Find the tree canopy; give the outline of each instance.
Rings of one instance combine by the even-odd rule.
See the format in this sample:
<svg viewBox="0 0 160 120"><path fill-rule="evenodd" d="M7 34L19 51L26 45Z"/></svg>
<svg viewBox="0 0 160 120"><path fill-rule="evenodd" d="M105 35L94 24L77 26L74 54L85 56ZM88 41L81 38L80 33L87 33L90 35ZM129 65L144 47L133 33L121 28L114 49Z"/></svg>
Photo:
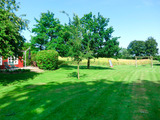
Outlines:
<svg viewBox="0 0 160 120"><path fill-rule="evenodd" d="M0 56L4 56L2 57L6 58L10 56L16 56L21 55L21 51L24 43L25 42L25 38L19 33L26 28L28 23L28 20L22 19L22 17L19 17L14 13L19 10L18 9L19 7L15 0L1 0L0 3Z"/></svg>
<svg viewBox="0 0 160 120"><path fill-rule="evenodd" d="M81 22L83 29L84 27L83 36L83 45L86 49L85 55L86 53L86 57L88 60L88 69L90 65L90 58L94 57L98 58L99 57L112 57L117 56L120 49L119 50L119 46L118 37L112 37L112 33L114 32L113 27L108 27L109 19L110 18L104 18L99 12L97 16L96 15L92 15L92 12L88 13L90 14L86 14L81 18Z"/></svg>
<svg viewBox="0 0 160 120"><path fill-rule="evenodd" d="M58 37L58 32L59 32L61 28L60 21L56 18L54 18L54 14L52 12L48 11L47 13L41 13L40 20L39 20L35 18L35 20L37 24L35 24L33 30L32 28L32 32L36 35L34 36L32 36L31 43L35 46L39 48L41 50L46 49L47 45L47 43Z"/></svg>
<svg viewBox="0 0 160 120"><path fill-rule="evenodd" d="M49 12L43 13L42 12L39 20L35 18L35 20L37 24L35 24L33 30L32 28L32 32L36 35L34 37L33 35L31 41L32 45L36 46L40 50L48 49L49 50L56 50L59 54L59 55L63 57L68 55L69 48L67 44L67 43L69 39L70 35L68 31L68 27L66 24L65 26L61 25L59 19L55 18L55 16L53 12L47 11Z"/></svg>
<svg viewBox="0 0 160 120"><path fill-rule="evenodd" d="M149 37L145 42L146 50L146 55L149 56L156 56L154 55L158 54L158 50L157 46L158 48L158 43L156 41L153 37Z"/></svg>
<svg viewBox="0 0 160 120"><path fill-rule="evenodd" d="M129 52L126 48L121 48L120 53L119 51L120 55L120 58L124 59L128 59L132 58L132 54L131 56Z"/></svg>
<svg viewBox="0 0 160 120"><path fill-rule="evenodd" d="M145 52L146 48L145 43L144 41L139 41L135 40L131 42L130 43L127 48L130 54L136 56L145 56L146 50Z"/></svg>
<svg viewBox="0 0 160 120"><path fill-rule="evenodd" d="M135 40L131 42L130 43L128 46L127 50L128 50L131 55L136 56L154 56L158 53L158 49L157 46L158 48L158 43L156 41L153 37L149 37L146 41L139 41Z"/></svg>

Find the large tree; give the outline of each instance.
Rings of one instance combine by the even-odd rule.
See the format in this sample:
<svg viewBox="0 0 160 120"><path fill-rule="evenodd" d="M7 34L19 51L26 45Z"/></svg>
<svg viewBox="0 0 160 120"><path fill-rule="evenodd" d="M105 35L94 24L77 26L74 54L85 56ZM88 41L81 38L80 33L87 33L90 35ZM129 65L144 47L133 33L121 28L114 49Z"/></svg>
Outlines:
<svg viewBox="0 0 160 120"><path fill-rule="evenodd" d="M38 48L39 48L39 50L47 49L50 50L56 50L59 54L60 56L65 57L68 55L69 48L67 43L69 39L70 36L68 27L70 27L67 25L63 26L62 24L61 26L59 19L55 18L55 14L49 11L46 13L41 13L40 20L36 19L35 19L37 23L38 24L34 25L36 27L32 29L32 32L35 33L35 36L32 36L31 43Z"/></svg>
<svg viewBox="0 0 160 120"><path fill-rule="evenodd" d="M158 43L156 41L153 37L149 37L145 42L146 50L146 55L151 56L156 56L154 55L158 54L158 50L157 46L158 48Z"/></svg>
<svg viewBox="0 0 160 120"><path fill-rule="evenodd" d="M90 63L90 59L93 57L97 57L95 58L102 57L112 57L117 56L120 49L119 46L118 37L112 37L112 33L114 32L113 27L108 27L109 19L107 18L105 18L99 13L98 12L98 16L92 15L92 12L88 13L90 14L86 14L81 18L81 22L84 29L83 36L83 44L85 48L86 52L85 53L88 60L88 61L87 65L89 69Z"/></svg>
<svg viewBox="0 0 160 120"><path fill-rule="evenodd" d="M130 43L127 48L130 54L134 56L145 56L146 54L146 50L145 41L139 41L135 40L131 42Z"/></svg>
<svg viewBox="0 0 160 120"><path fill-rule="evenodd" d="M23 17L19 17L15 14L19 7L15 0L1 0L0 3L0 56L4 56L2 57L7 58L9 56L17 56L22 55L21 51L24 43L25 41L24 37L19 33L26 28L28 21L29 20L25 20L21 18Z"/></svg>
<svg viewBox="0 0 160 120"><path fill-rule="evenodd" d="M32 36L31 43L35 46L39 48L41 50L46 49L48 42L52 41L54 39L58 38L58 33L61 29L61 27L59 19L55 18L54 17L54 13L53 13L49 11L46 13L41 13L40 20L39 20L35 18L35 20L37 23L36 25L35 23L33 30L32 28L32 32L36 35Z"/></svg>
<svg viewBox="0 0 160 120"><path fill-rule="evenodd" d="M61 29L58 33L58 37L57 38L53 38L49 43L48 41L47 48L48 49L53 49L57 51L61 57L67 57L68 56L69 48L68 42L71 35L69 29L70 31L69 27L71 26L68 25L64 25L66 26L61 26Z"/></svg>

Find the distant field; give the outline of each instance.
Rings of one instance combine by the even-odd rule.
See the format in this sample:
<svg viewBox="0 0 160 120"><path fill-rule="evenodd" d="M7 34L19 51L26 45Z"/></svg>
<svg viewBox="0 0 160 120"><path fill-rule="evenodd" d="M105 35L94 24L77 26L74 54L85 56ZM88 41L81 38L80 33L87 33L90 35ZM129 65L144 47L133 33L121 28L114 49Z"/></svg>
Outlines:
<svg viewBox="0 0 160 120"><path fill-rule="evenodd" d="M124 59L120 59L106 58L97 58L99 59L96 58L94 59L89 60L91 61L91 65L108 65L109 67L109 59L112 61L113 65L135 65L135 60ZM147 59L141 59L137 61L137 64L140 65L151 64L151 60ZM75 64L75 62L73 62L71 58L67 57L62 57L64 58L60 57L59 56L59 60L64 61L66 61L66 63L73 64ZM79 64L84 65L88 64L87 63L87 60L85 59Z"/></svg>
<svg viewBox="0 0 160 120"><path fill-rule="evenodd" d="M150 67L150 65L142 65L137 67L129 65L119 65L112 68L104 66L92 66L88 70L85 65L80 66L80 80L77 79L77 67L73 65L62 65L58 70L54 71L46 71L43 73L37 73L29 72L31 73L11 74L4 74L0 73L0 120L68 120L159 120L160 116L160 64L155 64L153 68Z"/></svg>

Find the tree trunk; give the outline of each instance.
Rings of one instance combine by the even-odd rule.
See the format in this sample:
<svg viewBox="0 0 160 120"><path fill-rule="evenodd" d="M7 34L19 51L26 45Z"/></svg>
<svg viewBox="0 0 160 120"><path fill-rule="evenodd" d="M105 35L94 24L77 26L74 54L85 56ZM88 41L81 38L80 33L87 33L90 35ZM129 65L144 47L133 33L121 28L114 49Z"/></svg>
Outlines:
<svg viewBox="0 0 160 120"><path fill-rule="evenodd" d="M90 69L90 58L88 58L87 67L87 69Z"/></svg>
<svg viewBox="0 0 160 120"><path fill-rule="evenodd" d="M40 50L42 50L42 45L40 45Z"/></svg>
<svg viewBox="0 0 160 120"><path fill-rule="evenodd" d="M77 71L78 75L78 79L80 79L79 72L79 63L78 61Z"/></svg>

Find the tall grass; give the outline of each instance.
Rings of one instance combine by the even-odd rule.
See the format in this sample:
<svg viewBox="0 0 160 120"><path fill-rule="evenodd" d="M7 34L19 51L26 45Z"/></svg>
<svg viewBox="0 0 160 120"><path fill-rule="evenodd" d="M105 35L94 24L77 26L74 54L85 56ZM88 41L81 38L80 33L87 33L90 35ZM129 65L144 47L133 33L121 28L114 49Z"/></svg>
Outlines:
<svg viewBox="0 0 160 120"><path fill-rule="evenodd" d="M128 59L121 59L107 58L94 58L96 59L91 59L90 62L91 65L109 65L109 60L111 60L113 65L135 65L135 61L136 62L133 58L132 60ZM74 65L77 63L71 59L73 58L67 57L59 57L59 59L62 63L63 62L67 64L71 64ZM137 59L137 64L140 65L151 64L151 60L149 59L139 59L138 61ZM85 65L87 64L87 60L85 58L84 61L83 59L81 63L80 61L80 65Z"/></svg>

